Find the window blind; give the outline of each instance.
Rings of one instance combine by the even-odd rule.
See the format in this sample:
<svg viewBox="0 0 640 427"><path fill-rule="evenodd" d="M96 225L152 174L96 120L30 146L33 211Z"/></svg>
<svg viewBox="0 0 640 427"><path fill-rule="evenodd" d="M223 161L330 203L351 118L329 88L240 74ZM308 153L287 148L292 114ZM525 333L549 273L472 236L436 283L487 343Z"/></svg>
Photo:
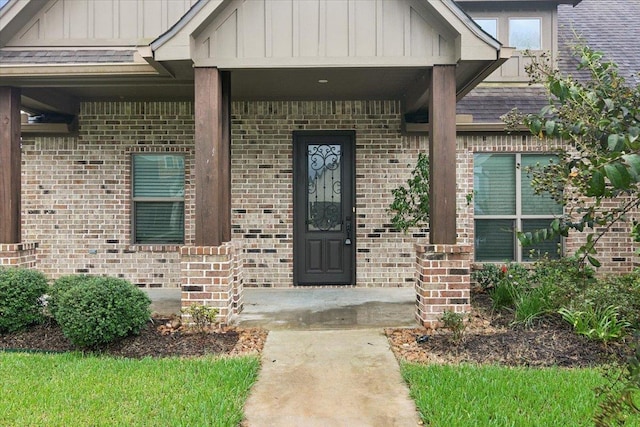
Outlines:
<svg viewBox="0 0 640 427"><path fill-rule="evenodd" d="M134 230L136 243L167 243L171 244L184 243L184 157L180 155L157 154L133 155L133 190L134 212Z"/></svg>

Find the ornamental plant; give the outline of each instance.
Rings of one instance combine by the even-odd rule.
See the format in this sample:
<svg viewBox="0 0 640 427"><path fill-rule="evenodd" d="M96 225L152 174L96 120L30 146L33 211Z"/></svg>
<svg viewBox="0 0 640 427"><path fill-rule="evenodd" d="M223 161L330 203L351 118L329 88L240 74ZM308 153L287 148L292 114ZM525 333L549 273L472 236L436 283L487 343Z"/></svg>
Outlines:
<svg viewBox="0 0 640 427"><path fill-rule="evenodd" d="M565 213L553 221L548 228L534 232L520 233L518 237L522 244L526 245L557 236L568 236L570 231L587 231L586 242L577 252L582 261L597 267L601 264L597 258L596 244L618 222L627 220L640 205L640 85L633 87L619 74L617 64L604 60L604 54L579 43L573 49L573 55L579 59L578 69L589 72L590 78L583 82L569 75L563 75L553 66L548 55L536 56L530 55L532 62L526 69L533 83L543 84L549 93L549 104L537 114L522 114L515 110L502 117L509 127L524 123L532 134L542 139L561 139L566 148L558 152L558 161L537 170L532 170L532 185L536 194L546 193L565 207Z"/></svg>
<svg viewBox="0 0 640 427"><path fill-rule="evenodd" d="M90 276L84 275L66 275L68 276L63 276L55 280L48 290L47 307L48 313L55 318L60 299L63 293L72 288L83 284L90 280Z"/></svg>
<svg viewBox="0 0 640 427"><path fill-rule="evenodd" d="M47 281L45 276L41 272L29 269L13 268L0 268L0 332L13 332L24 328L32 324L37 323L43 320L43 296L47 290Z"/></svg>
<svg viewBox="0 0 640 427"><path fill-rule="evenodd" d="M145 293L126 280L109 277L94 277L86 276L59 294L56 304L55 319L59 324L64 335L75 345L82 348L94 348L114 341L132 334L138 334L150 318L151 313L150 306L151 301Z"/></svg>
<svg viewBox="0 0 640 427"><path fill-rule="evenodd" d="M200 304L192 304L181 309L181 313L188 315L193 323L193 326L198 333L205 333L210 326L216 323L217 317L219 313L219 309L217 308Z"/></svg>

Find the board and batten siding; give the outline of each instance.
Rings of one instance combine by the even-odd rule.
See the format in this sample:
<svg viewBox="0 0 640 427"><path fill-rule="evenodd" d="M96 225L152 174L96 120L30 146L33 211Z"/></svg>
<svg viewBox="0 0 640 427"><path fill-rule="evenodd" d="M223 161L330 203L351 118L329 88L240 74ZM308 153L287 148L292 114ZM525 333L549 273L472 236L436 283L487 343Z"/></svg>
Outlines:
<svg viewBox="0 0 640 427"><path fill-rule="evenodd" d="M181 18L197 0L163 0L143 1L121 0L50 0L6 46L10 47L47 46L133 46L144 42L148 43L167 30Z"/></svg>
<svg viewBox="0 0 640 427"><path fill-rule="evenodd" d="M428 2L409 0L253 0L249 1L235 0L218 12L206 26L193 34L194 63L199 66L239 67L245 64L270 66L341 65L393 65L397 64L426 66L438 63L455 63L459 54L456 47L459 34L450 26L442 20L441 16Z"/></svg>

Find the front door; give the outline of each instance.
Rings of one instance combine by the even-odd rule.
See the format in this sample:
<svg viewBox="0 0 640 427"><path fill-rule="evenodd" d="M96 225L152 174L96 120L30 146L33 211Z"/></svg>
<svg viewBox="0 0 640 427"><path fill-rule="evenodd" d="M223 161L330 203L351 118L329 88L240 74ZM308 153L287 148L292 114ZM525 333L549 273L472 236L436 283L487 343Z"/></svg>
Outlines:
<svg viewBox="0 0 640 427"><path fill-rule="evenodd" d="M354 172L355 167L354 145L355 133L348 131L333 132L295 132L293 144L294 183L294 285L355 284L355 227L354 204L355 199Z"/></svg>

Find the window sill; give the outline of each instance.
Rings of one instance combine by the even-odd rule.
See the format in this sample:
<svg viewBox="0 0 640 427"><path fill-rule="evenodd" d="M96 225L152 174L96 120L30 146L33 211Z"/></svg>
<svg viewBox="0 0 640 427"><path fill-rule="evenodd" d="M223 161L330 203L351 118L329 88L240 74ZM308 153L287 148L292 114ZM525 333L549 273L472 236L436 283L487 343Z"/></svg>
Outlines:
<svg viewBox="0 0 640 427"><path fill-rule="evenodd" d="M155 252L160 253L175 252L179 252L180 248L184 244L132 244L127 249L129 253L138 252Z"/></svg>

